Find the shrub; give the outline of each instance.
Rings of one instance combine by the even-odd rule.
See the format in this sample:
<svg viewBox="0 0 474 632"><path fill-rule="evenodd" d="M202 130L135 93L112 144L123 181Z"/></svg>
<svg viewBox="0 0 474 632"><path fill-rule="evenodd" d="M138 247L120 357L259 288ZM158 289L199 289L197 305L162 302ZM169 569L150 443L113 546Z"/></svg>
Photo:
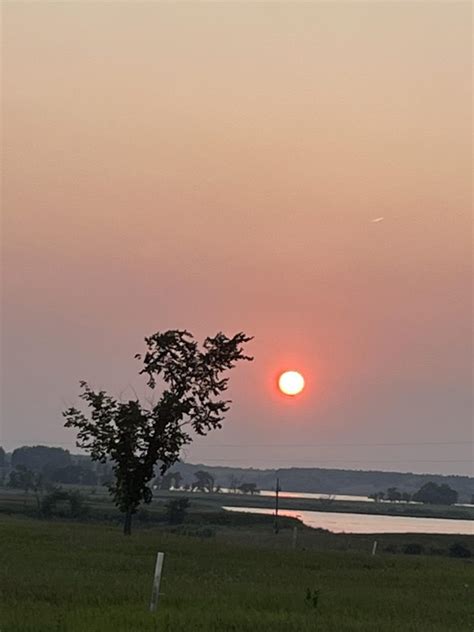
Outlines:
<svg viewBox="0 0 474 632"><path fill-rule="evenodd" d="M45 496L42 500L41 505L41 511L44 517L51 517L55 515L63 517L78 517L86 513L86 509L83 496L77 491L68 491L61 488L56 488Z"/></svg>
<svg viewBox="0 0 474 632"><path fill-rule="evenodd" d="M435 555L442 556L446 555L446 550L436 547L432 547L434 546L430 547L429 552L430 555Z"/></svg>
<svg viewBox="0 0 474 632"><path fill-rule="evenodd" d="M449 554L451 557L462 558L470 558L472 554L469 548L459 542L454 542L449 548Z"/></svg>
<svg viewBox="0 0 474 632"><path fill-rule="evenodd" d="M406 554L414 555L418 555L423 553L424 549L423 545L422 545L418 543L409 543L404 547L403 552Z"/></svg>
<svg viewBox="0 0 474 632"><path fill-rule="evenodd" d="M190 526L180 525L174 528L168 529L168 531L177 535L181 535L195 537L206 538L210 538L215 536L215 530L209 527L196 527Z"/></svg>

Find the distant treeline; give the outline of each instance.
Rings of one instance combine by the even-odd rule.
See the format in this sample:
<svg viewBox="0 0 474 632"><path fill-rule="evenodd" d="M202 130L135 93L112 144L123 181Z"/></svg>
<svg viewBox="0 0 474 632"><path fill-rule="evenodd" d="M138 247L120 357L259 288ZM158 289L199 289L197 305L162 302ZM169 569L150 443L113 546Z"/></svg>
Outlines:
<svg viewBox="0 0 474 632"><path fill-rule="evenodd" d="M474 478L465 476L334 469L315 468L255 469L178 462L170 470L178 476L179 486L192 488L199 479L199 472L204 472L211 476L213 489L229 488L235 491L243 485L245 490L249 484L253 490L273 490L278 476L282 490L286 491L375 496L380 494L380 490L396 489L403 499L414 494L428 483L448 486L457 492L459 502L469 503L473 501L474 485ZM89 456L72 454L66 449L43 446L23 446L7 454L0 446L0 483L7 485L16 474L26 470L40 474L49 481L60 484L91 485L101 485L114 479L111 465L92 462ZM158 471L154 484L158 487L163 487Z"/></svg>
<svg viewBox="0 0 474 632"><path fill-rule="evenodd" d="M225 488L232 487L232 481L243 481L256 484L259 490L273 490L278 477L282 491L290 491L311 493L359 495L370 496L395 487L402 494L414 495L427 483L431 482L441 485L447 485L458 493L458 502L469 503L473 502L474 486L474 478L466 476L390 472L317 468L299 468L269 469L240 468L199 464L179 463L174 466L172 470L178 470L185 481L191 481L198 470L205 470L213 476L216 485Z"/></svg>

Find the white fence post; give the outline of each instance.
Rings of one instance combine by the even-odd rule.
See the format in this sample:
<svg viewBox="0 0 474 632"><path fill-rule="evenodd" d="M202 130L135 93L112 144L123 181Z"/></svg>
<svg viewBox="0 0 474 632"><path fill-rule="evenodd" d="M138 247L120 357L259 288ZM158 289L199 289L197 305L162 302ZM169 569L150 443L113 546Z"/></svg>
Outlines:
<svg viewBox="0 0 474 632"><path fill-rule="evenodd" d="M373 544L372 551L372 555L373 557L376 553L377 547L377 541L375 540Z"/></svg>
<svg viewBox="0 0 474 632"><path fill-rule="evenodd" d="M164 552L158 552L157 555L154 575L152 593L150 605L150 611L153 612L155 611L157 606L160 592L160 585L163 566L164 558Z"/></svg>

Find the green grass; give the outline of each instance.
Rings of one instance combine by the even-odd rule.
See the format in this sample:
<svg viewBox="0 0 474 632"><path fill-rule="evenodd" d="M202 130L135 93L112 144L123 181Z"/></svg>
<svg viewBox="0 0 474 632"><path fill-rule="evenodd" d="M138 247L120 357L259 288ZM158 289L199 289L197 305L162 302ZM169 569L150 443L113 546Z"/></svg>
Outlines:
<svg viewBox="0 0 474 632"><path fill-rule="evenodd" d="M155 630L161 632L462 632L471 632L474 627L474 565L468 561L432 556L404 556L384 554L374 557L361 550L337 551L328 549L330 535L304 530L303 550L290 550L291 531L287 530L274 537L268 526L233 528L219 527L215 538L202 539L172 534L161 528L138 529L131 538L124 538L117 527L94 524L46 522L24 518L2 517L0 525L1 558L0 563L0 628L2 632L91 632ZM166 552L161 601L157 614L148 613L148 608L155 557L158 550ZM307 588L320 591L318 606L314 609L305 599ZM367 537L349 540L363 550L368 544Z"/></svg>

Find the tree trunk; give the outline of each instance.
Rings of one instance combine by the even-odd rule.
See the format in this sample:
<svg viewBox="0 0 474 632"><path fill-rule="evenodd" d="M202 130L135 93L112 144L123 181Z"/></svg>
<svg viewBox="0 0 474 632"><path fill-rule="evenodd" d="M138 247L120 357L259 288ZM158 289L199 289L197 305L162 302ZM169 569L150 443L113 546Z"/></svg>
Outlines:
<svg viewBox="0 0 474 632"><path fill-rule="evenodd" d="M131 535L132 517L132 513L131 509L128 509L125 514L124 523L124 529L123 531L124 535L128 535L129 536Z"/></svg>

